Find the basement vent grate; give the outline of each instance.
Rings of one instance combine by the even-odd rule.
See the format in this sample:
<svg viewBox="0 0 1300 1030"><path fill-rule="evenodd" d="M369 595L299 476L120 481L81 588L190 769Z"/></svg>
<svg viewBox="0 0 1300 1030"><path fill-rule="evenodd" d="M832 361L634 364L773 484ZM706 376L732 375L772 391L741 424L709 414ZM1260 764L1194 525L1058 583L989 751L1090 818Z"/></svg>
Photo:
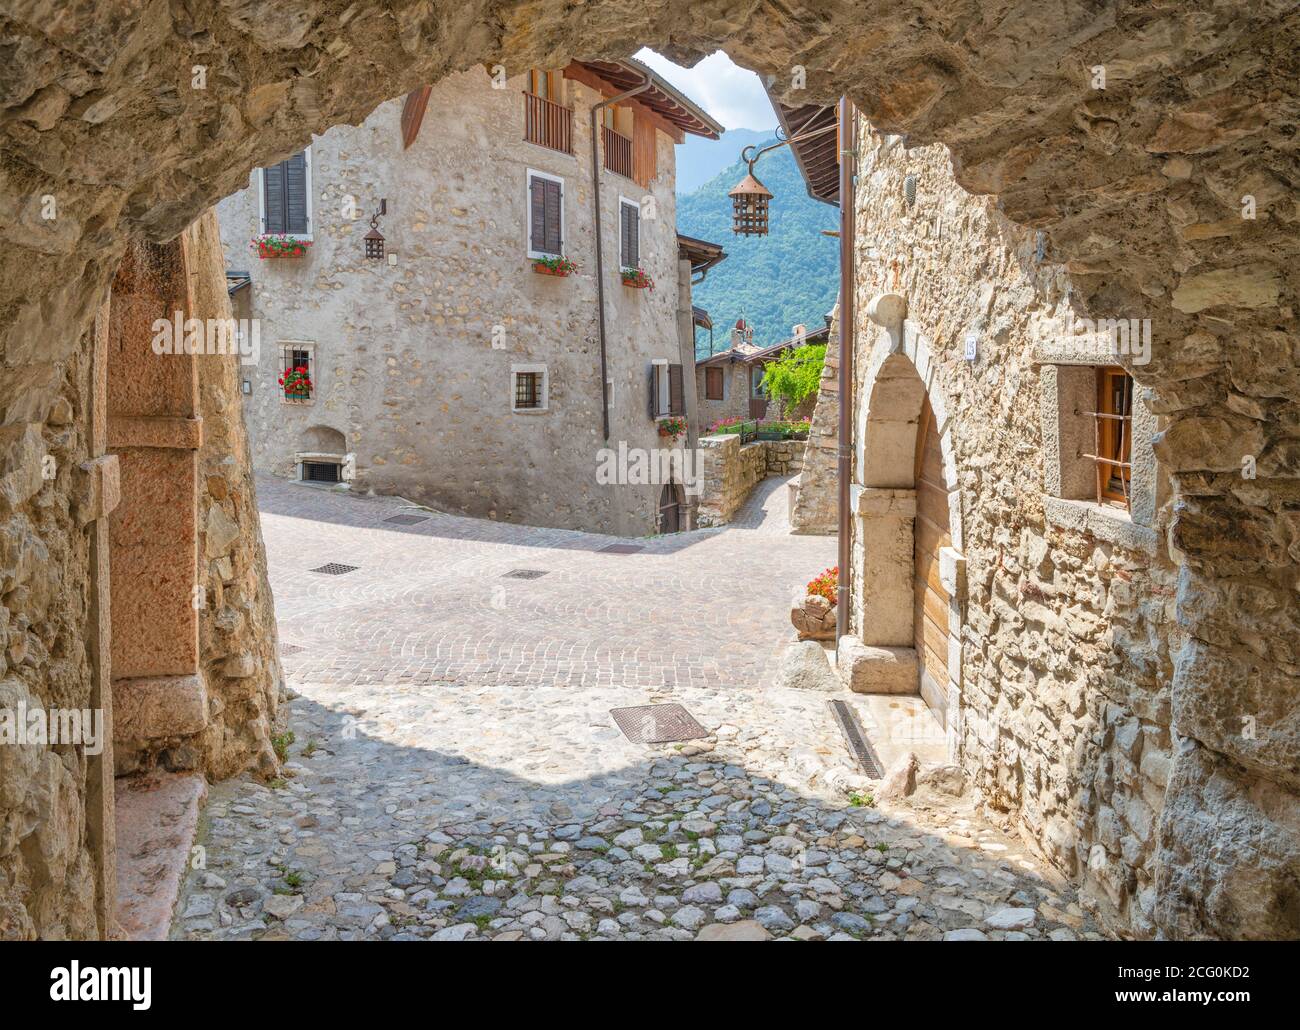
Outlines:
<svg viewBox="0 0 1300 1030"><path fill-rule="evenodd" d="M400 514L382 520L386 523L400 525L414 525L428 520L428 516L421 516L406 514Z"/></svg>
<svg viewBox="0 0 1300 1030"><path fill-rule="evenodd" d="M315 482L337 483L341 481L339 464L330 462L303 461L302 466L302 481Z"/></svg>
<svg viewBox="0 0 1300 1030"><path fill-rule="evenodd" d="M547 570L523 569L516 569L504 574L503 578L511 578L529 580L537 579L547 574Z"/></svg>
<svg viewBox="0 0 1300 1030"><path fill-rule="evenodd" d="M310 570L312 572L328 575L342 575L358 569L360 567L344 564L332 562Z"/></svg>
<svg viewBox="0 0 1300 1030"><path fill-rule="evenodd" d="M282 656L290 655L302 652L306 649L299 645L287 643L281 643L279 650Z"/></svg>
<svg viewBox="0 0 1300 1030"><path fill-rule="evenodd" d="M599 549L600 553L619 554L632 554L644 550L644 545L626 544L613 544Z"/></svg>
<svg viewBox="0 0 1300 1030"><path fill-rule="evenodd" d="M611 709L610 713L618 727L629 740L635 743L661 743L697 739L709 736L709 732L680 704L673 703L659 705L639 706Z"/></svg>
<svg viewBox="0 0 1300 1030"><path fill-rule="evenodd" d="M879 759L863 731L859 722L852 708L842 700L828 700L832 715L844 738L847 748L858 765L866 775L874 779L883 778L884 772Z"/></svg>

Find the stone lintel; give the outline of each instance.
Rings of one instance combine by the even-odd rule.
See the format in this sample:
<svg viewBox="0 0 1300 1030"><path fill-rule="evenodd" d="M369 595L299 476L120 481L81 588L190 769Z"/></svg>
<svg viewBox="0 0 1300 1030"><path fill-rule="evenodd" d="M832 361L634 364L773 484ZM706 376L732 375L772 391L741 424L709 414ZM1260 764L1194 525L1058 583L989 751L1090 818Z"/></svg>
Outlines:
<svg viewBox="0 0 1300 1030"><path fill-rule="evenodd" d="M159 416L118 416L110 417L107 443L114 449L139 447L146 448L197 450L202 446L203 430L201 417Z"/></svg>
<svg viewBox="0 0 1300 1030"><path fill-rule="evenodd" d="M105 518L118 507L121 497L119 460L117 454L109 454L84 462L79 467L86 474L80 485L81 493L77 500L78 522L82 525Z"/></svg>
<svg viewBox="0 0 1300 1030"><path fill-rule="evenodd" d="M115 679L112 684L114 708L114 739L119 743L197 734L207 726L209 709L206 685L202 675L171 676L123 679Z"/></svg>

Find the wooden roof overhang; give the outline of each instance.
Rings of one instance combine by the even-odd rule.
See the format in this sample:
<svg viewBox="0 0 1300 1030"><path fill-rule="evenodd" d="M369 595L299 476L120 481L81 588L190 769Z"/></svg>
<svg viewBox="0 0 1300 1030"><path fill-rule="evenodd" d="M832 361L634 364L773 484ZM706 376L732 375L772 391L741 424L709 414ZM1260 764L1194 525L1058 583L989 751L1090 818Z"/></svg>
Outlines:
<svg viewBox="0 0 1300 1030"><path fill-rule="evenodd" d="M827 131L806 140L790 144L810 196L825 203L839 205L839 132ZM792 139L801 134L836 124L838 116L836 106L818 104L788 105L780 101L768 87L768 95L787 139Z"/></svg>
<svg viewBox="0 0 1300 1030"><path fill-rule="evenodd" d="M726 258L726 254L722 245L677 233L679 257L688 259L691 263L693 275L706 272Z"/></svg>
<svg viewBox="0 0 1300 1030"><path fill-rule="evenodd" d="M593 61L573 61L564 69L565 77L582 82L606 96L614 96L643 84L648 76L651 82L650 88L629 100L657 116L663 123L659 126L677 143L684 142L684 135L689 134L717 140L724 128L662 77L640 62L630 58L619 62Z"/></svg>

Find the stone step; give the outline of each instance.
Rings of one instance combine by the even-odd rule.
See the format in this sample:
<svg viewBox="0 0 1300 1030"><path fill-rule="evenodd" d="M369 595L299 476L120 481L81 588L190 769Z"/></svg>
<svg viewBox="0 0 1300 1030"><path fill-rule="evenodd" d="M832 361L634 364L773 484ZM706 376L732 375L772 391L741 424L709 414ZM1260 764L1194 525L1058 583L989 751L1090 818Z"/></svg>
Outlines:
<svg viewBox="0 0 1300 1030"><path fill-rule="evenodd" d="M166 940L198 827L199 815L208 790L204 776L192 773L150 773L137 776L121 777L115 780L117 892L117 919L127 940Z"/></svg>

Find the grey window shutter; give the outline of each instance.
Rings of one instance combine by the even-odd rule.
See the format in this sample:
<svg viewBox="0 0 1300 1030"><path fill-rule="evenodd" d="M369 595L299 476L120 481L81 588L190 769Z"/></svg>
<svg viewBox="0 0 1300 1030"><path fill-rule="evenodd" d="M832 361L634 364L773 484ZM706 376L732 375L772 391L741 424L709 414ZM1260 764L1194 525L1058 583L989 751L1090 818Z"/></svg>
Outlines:
<svg viewBox="0 0 1300 1030"><path fill-rule="evenodd" d="M285 199L287 232L295 234L309 234L307 192L308 188L306 155L304 151L284 161Z"/></svg>
<svg viewBox="0 0 1300 1030"><path fill-rule="evenodd" d="M657 366L652 363L649 367L649 414L652 419L656 418L659 410L658 395L658 383Z"/></svg>
<svg viewBox="0 0 1300 1030"><path fill-rule="evenodd" d="M531 177L529 185L530 199L530 249L535 252L545 252L545 180L537 177Z"/></svg>
<svg viewBox="0 0 1300 1030"><path fill-rule="evenodd" d="M628 221L628 232L627 237L628 241L629 259L628 263L629 267L637 267L639 263L639 208L631 205L625 205Z"/></svg>
<svg viewBox="0 0 1300 1030"><path fill-rule="evenodd" d="M265 217L264 232L278 234L286 232L285 177L285 162L263 168L264 213Z"/></svg>
<svg viewBox="0 0 1300 1030"><path fill-rule="evenodd" d="M669 393L669 414L678 416L685 415L683 370L683 366L678 363L668 365Z"/></svg>
<svg viewBox="0 0 1300 1030"><path fill-rule="evenodd" d="M545 194L545 244L544 251L551 254L562 255L561 216L562 193L560 183L543 179Z"/></svg>

